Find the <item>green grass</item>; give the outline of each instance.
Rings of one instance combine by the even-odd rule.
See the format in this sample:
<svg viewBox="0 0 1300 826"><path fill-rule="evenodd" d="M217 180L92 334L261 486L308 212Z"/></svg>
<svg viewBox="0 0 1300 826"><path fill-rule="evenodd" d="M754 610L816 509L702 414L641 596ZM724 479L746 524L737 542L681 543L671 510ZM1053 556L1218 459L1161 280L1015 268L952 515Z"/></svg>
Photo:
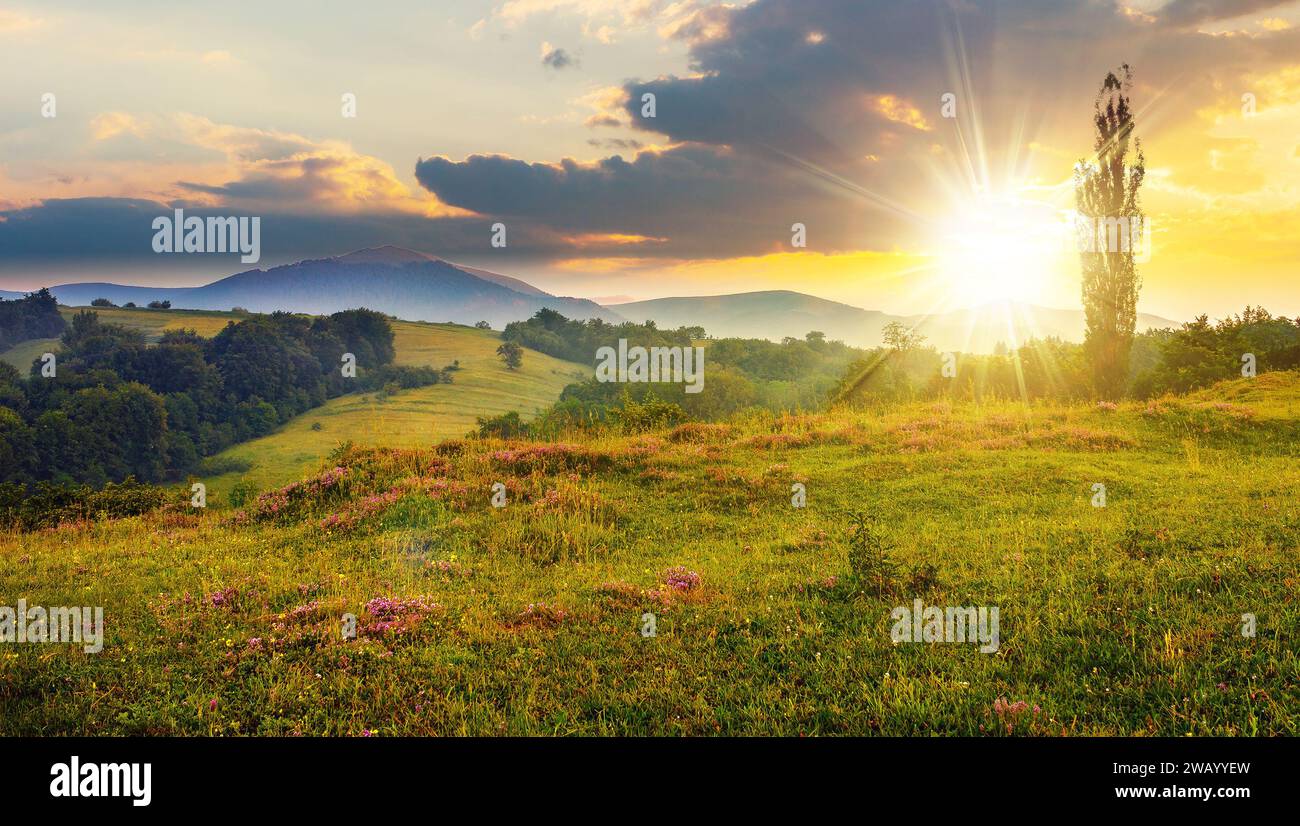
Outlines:
<svg viewBox="0 0 1300 826"><path fill-rule="evenodd" d="M215 463L249 464L249 468L202 479L213 493L223 496L237 480L246 479L261 489L288 483L316 469L322 460L340 444L349 440L359 445L407 447L428 446L445 439L462 437L475 427L477 417L515 411L529 416L552 405L566 385L579 380L588 372L581 366L528 350L520 370L509 371L494 352L501 341L497 333L454 325L394 321L396 364L440 368L458 360L462 369L453 373L454 383L407 390L386 397L379 393L354 394L334 399L292 420L271 435L234 446L216 456ZM320 431L311 429L318 422Z"/></svg>
<svg viewBox="0 0 1300 826"><path fill-rule="evenodd" d="M1233 382L1194 396L1118 407L919 404L893 409L737 420L728 426L570 440L567 445L479 442L347 456L345 480L311 495L289 491L289 516L276 520L221 511L161 513L0 539L0 604L104 605L107 643L97 656L70 645L0 646L0 734L650 734L857 734L1040 735L1294 735L1300 732L1298 657L1300 376L1289 372ZM983 655L973 645L891 643L890 611L916 598L930 605L999 606L1000 649ZM876 516L897 572L869 588L850 571L847 528L852 510ZM408 607L395 629L343 640L339 618L350 612L366 626L368 600L424 598L430 610ZM678 564L700 573L700 587L680 594L665 587L663 571ZM324 530L320 521L332 512L357 521L351 530ZM994 708L999 698L1028 704L1014 719ZM508 506L491 508L489 485L507 485ZM807 508L790 507L790 485L806 484ZM657 636L639 634L642 612L656 613ZM1258 616L1258 636L1242 637L1241 614ZM1089 504L1096 482L1107 485L1107 507ZM207 597L221 590L232 596L224 606Z"/></svg>

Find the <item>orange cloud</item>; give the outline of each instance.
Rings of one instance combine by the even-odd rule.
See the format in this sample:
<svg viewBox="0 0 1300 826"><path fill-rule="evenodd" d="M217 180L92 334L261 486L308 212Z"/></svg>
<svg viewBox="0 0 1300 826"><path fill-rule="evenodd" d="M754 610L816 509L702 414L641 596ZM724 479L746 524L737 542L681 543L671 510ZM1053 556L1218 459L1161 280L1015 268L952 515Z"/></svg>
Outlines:
<svg viewBox="0 0 1300 826"><path fill-rule="evenodd" d="M666 242L668 238L647 236L634 234L610 233L586 233L563 237L565 242L580 248L614 245L619 246Z"/></svg>
<svg viewBox="0 0 1300 826"><path fill-rule="evenodd" d="M918 109L908 101L890 94L874 96L871 100L873 109L890 121L906 125L921 131L931 131L932 128Z"/></svg>

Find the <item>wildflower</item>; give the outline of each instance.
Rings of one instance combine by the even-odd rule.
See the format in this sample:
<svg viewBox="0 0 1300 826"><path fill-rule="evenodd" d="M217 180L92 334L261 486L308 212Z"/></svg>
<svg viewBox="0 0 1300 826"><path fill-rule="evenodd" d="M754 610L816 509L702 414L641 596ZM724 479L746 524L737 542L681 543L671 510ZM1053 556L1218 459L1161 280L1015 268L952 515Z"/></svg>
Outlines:
<svg viewBox="0 0 1300 826"><path fill-rule="evenodd" d="M685 592L693 590L701 585L701 578L699 574L682 566L676 566L664 572L663 576L665 584L676 591Z"/></svg>

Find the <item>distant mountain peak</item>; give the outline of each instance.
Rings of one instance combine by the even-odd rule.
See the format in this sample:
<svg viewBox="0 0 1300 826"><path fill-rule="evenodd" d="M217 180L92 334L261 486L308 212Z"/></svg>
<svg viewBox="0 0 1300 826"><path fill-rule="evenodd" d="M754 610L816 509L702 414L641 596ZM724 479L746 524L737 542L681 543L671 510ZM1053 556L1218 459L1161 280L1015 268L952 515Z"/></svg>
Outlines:
<svg viewBox="0 0 1300 826"><path fill-rule="evenodd" d="M398 266L411 263L435 262L440 261L437 257L417 251L392 245L386 245L377 247L360 249L332 259L338 263L357 264L365 263Z"/></svg>

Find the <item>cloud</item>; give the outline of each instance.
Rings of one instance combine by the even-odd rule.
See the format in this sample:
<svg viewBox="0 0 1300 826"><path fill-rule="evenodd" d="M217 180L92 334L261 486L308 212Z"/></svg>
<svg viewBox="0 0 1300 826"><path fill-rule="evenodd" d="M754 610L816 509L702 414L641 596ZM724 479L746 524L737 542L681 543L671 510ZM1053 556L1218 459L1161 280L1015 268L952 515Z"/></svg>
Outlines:
<svg viewBox="0 0 1300 826"><path fill-rule="evenodd" d="M603 44L615 43L622 36L645 31L653 31L663 38L693 41L719 36L723 33L727 9L742 5L752 0L508 0L494 8L491 16L507 28L517 28L538 17L567 17L580 19L582 34Z"/></svg>
<svg viewBox="0 0 1300 826"><path fill-rule="evenodd" d="M45 22L41 19L17 12L0 9L0 35L30 30L39 27Z"/></svg>
<svg viewBox="0 0 1300 826"><path fill-rule="evenodd" d="M503 156L473 156L459 162L439 157L421 160L415 168L418 182L445 203L512 224L542 225L569 239L578 235L637 236L663 240L644 244L644 254L654 256L724 255L789 247L792 222L804 222L814 228L823 248L843 248L844 240L861 231L859 214L850 195L825 186L821 181L766 164L760 159L724 148L688 145L641 151L630 161L614 155L589 164L567 159L554 164L532 163ZM881 218L877 227L898 226L893 219ZM604 243L604 247L626 249L626 241Z"/></svg>
<svg viewBox="0 0 1300 826"><path fill-rule="evenodd" d="M623 125L628 121L624 110L627 100L627 92L620 86L607 86L594 89L573 102L592 109L597 111L583 122L588 128L603 127L615 127Z"/></svg>
<svg viewBox="0 0 1300 826"><path fill-rule="evenodd" d="M79 196L105 195L174 200L210 205L225 203L240 210L295 209L303 211L356 212L366 210L390 210L434 215L455 213L420 190L412 191L387 162L357 151L346 141L313 139L294 133L222 123L183 111L168 117L122 111L96 113L89 121L89 142L80 154L71 153L60 162L60 177L80 182L76 187L53 186L60 181L31 176L17 188L6 186L7 193L38 201L66 191Z"/></svg>
<svg viewBox="0 0 1300 826"><path fill-rule="evenodd" d="M1191 27L1206 23L1234 18L1288 4L1292 0L1172 0L1155 13L1161 23L1173 27Z"/></svg>
<svg viewBox="0 0 1300 826"><path fill-rule="evenodd" d="M178 270L199 270L213 279L248 268L224 255L158 255L152 252L152 221L159 216L171 216L173 208L184 207L187 217L247 215L251 212L224 203L210 206L132 198L94 198L49 199L39 204L0 210L0 271L7 288L100 279L105 270L116 271L133 284L172 278ZM541 249L573 249L559 237L522 226L511 228L510 250L492 250L490 222L477 217L431 217L415 213L380 210L358 213L303 212L286 206L253 212L261 218L262 268L302 259L340 254L359 248L387 244L431 251L449 257L488 256L513 259Z"/></svg>
<svg viewBox="0 0 1300 826"><path fill-rule="evenodd" d="M646 146L641 141L633 139L626 139L614 138L598 139L594 138L587 141L588 145L601 148L621 150L640 150Z"/></svg>
<svg viewBox="0 0 1300 826"><path fill-rule="evenodd" d="M199 196L203 204L223 203L254 211L290 207L301 211L354 212L370 210L414 212L432 216L458 214L435 201L414 196L386 161L357 152L345 141L317 141L293 133L216 123L205 117L182 113L172 120L183 142L221 153L226 159L225 176L217 180L177 180L182 195Z"/></svg>
<svg viewBox="0 0 1300 826"><path fill-rule="evenodd" d="M559 71L574 64L573 58L562 48L553 46L548 42L541 43L540 56L542 65Z"/></svg>
<svg viewBox="0 0 1300 826"><path fill-rule="evenodd" d="M142 121L129 113L116 111L102 113L92 118L90 123L91 133L94 140L99 141L107 140L121 134L125 133L140 137L145 134L146 126Z"/></svg>
<svg viewBox="0 0 1300 826"><path fill-rule="evenodd" d="M977 189L1024 183L1060 197L1068 209L1071 163L1092 150L1092 101L1104 74L1125 59L1136 66L1139 134L1151 138L1152 163L1159 162L1162 136L1205 129L1201 108L1239 106L1240 91L1298 61L1300 34L1290 29L1236 39L1157 25L1114 4L1084 0L977 0L863 4L826 0L759 0L748 5L652 4L639 19L676 22L662 33L688 42L691 74L641 79L594 91L581 101L596 111L585 122L591 128L624 125L655 138L633 158L530 162L497 155L422 159L416 169L418 183L447 204L572 236L582 233L636 235L667 239L637 250L647 256L767 254L788 247L791 222L807 224L810 248L820 252L906 248L933 238L936 222L974 200ZM1237 187L1257 185L1249 151L1218 155L1225 172L1203 167L1196 175L1236 175ZM1247 3L1185 4L1177 1L1161 19L1206 19L1247 9ZM503 6L518 17L564 10L596 14L595 4L537 1ZM644 94L655 95L656 116L641 117ZM944 117L942 98L954 94L958 117Z"/></svg>

